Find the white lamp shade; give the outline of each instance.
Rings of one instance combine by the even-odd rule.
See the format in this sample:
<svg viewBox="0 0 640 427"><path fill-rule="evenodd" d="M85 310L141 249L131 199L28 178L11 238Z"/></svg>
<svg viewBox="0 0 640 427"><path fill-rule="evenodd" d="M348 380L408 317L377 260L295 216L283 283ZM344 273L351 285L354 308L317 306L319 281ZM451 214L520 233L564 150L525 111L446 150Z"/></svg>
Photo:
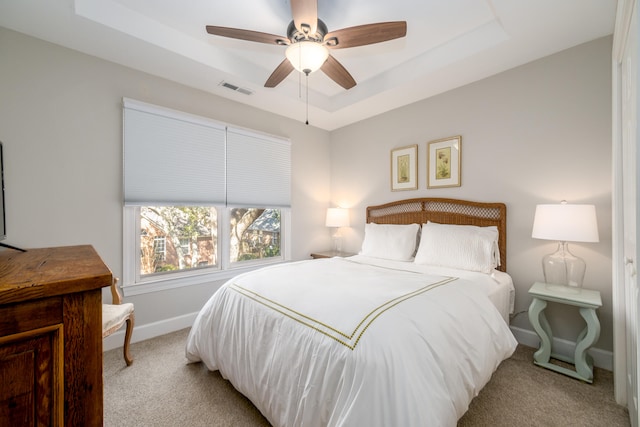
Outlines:
<svg viewBox="0 0 640 427"><path fill-rule="evenodd" d="M288 46L285 53L287 58L295 69L306 74L307 73L311 73L320 69L329 56L328 49L323 45L317 42L306 40L304 40Z"/></svg>
<svg viewBox="0 0 640 427"><path fill-rule="evenodd" d="M348 209L340 208L328 208L326 216L326 227L349 227L350 223L349 218L349 213Z"/></svg>
<svg viewBox="0 0 640 427"><path fill-rule="evenodd" d="M599 242L595 205L577 204L565 204L549 204L537 205L535 213L532 234L533 238L559 241L562 242Z"/></svg>

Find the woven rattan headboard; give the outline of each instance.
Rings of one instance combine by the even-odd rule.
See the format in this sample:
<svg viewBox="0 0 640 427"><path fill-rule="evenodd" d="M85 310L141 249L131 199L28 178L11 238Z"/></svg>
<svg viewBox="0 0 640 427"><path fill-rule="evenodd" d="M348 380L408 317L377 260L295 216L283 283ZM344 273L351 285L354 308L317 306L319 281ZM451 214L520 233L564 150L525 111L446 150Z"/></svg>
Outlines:
<svg viewBox="0 0 640 427"><path fill-rule="evenodd" d="M507 232L506 205L502 203L487 203L441 198L416 198L392 202L382 205L367 207L366 222L384 224L409 224L414 223L423 224L429 221L445 224L488 226L497 226L499 233L499 244L501 265L497 269L506 272L507 261L506 256L506 241Z"/></svg>

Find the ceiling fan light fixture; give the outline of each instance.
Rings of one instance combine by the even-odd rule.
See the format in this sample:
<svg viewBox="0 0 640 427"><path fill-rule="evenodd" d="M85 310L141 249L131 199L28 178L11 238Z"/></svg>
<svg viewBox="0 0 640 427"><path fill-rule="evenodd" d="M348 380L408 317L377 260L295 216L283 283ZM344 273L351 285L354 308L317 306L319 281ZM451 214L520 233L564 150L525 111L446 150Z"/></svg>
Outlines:
<svg viewBox="0 0 640 427"><path fill-rule="evenodd" d="M304 40L288 46L285 53L287 58L295 69L302 73L309 74L320 69L327 59L329 55L328 49L323 45L315 41Z"/></svg>

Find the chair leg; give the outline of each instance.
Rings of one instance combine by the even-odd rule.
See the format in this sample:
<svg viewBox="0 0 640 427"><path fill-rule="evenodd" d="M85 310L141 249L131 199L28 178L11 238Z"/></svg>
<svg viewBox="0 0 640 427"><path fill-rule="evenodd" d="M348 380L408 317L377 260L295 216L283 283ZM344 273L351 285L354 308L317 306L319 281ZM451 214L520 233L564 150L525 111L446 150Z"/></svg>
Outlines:
<svg viewBox="0 0 640 427"><path fill-rule="evenodd" d="M134 317L133 312L129 318L126 322L126 328L124 345L123 350L125 361L128 367L134 362L130 354L129 349L132 332L134 324Z"/></svg>

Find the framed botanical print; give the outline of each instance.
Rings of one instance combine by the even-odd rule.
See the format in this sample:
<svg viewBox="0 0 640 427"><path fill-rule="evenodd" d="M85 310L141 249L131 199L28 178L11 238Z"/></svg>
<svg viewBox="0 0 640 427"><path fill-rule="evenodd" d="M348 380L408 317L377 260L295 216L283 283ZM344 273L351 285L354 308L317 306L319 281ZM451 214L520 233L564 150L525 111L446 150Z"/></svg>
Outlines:
<svg viewBox="0 0 640 427"><path fill-rule="evenodd" d="M413 190L417 189L417 145L412 145L410 146L402 147L391 150L391 191L408 190Z"/></svg>
<svg viewBox="0 0 640 427"><path fill-rule="evenodd" d="M456 136L428 142L427 154L427 188L437 188L461 186L461 136Z"/></svg>

